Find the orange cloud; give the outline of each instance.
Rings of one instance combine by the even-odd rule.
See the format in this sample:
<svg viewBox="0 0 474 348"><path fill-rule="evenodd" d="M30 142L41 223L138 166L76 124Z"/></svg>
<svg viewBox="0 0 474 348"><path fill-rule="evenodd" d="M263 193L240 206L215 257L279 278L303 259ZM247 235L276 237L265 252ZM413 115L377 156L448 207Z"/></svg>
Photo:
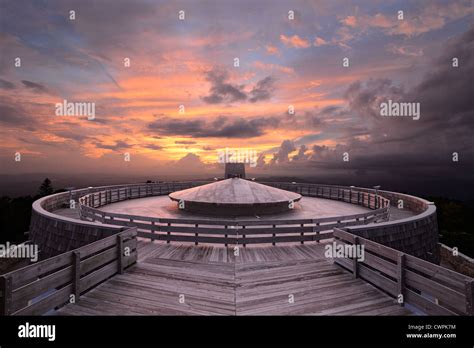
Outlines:
<svg viewBox="0 0 474 348"><path fill-rule="evenodd" d="M320 37L316 37L313 44L318 47L320 46L327 45L328 43L327 41Z"/></svg>
<svg viewBox="0 0 474 348"><path fill-rule="evenodd" d="M347 16L341 20L341 23L347 26L354 27L356 26L357 22L357 18L354 16Z"/></svg>
<svg viewBox="0 0 474 348"><path fill-rule="evenodd" d="M420 13L414 14L404 11L404 18L400 20L397 18L398 12L394 12L393 15L389 16L379 13L372 15L348 16L339 21L347 28L357 29L365 33L369 28L375 28L384 29L388 35L404 35L409 37L418 35L438 29L442 28L449 22L474 14L474 7L468 3L456 2L452 2L445 5L431 3L423 8ZM346 36L350 36L346 31Z"/></svg>
<svg viewBox="0 0 474 348"><path fill-rule="evenodd" d="M276 70L287 74L291 74L294 73L294 69L290 67L281 66L276 64L266 63L264 63L260 61L256 61L254 64L254 66L260 69L265 70Z"/></svg>
<svg viewBox="0 0 474 348"><path fill-rule="evenodd" d="M268 45L265 48L266 52L271 55L275 55L279 54L279 51L277 47L276 46Z"/></svg>
<svg viewBox="0 0 474 348"><path fill-rule="evenodd" d="M310 42L307 40L298 36L299 35L294 35L290 37L282 34L281 36L280 34L280 39L286 46L296 48L307 48L311 46Z"/></svg>

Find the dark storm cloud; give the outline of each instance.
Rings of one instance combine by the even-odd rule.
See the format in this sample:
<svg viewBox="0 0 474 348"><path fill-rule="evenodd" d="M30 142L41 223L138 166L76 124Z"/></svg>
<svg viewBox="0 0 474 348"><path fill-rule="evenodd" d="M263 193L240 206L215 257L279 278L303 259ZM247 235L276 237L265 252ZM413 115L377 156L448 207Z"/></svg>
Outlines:
<svg viewBox="0 0 474 348"><path fill-rule="evenodd" d="M127 142L120 140L113 145L110 145L104 144L97 142L95 144L97 148L106 149L116 151L118 151L130 148L132 146L127 143Z"/></svg>
<svg viewBox="0 0 474 348"><path fill-rule="evenodd" d="M443 53L437 60L431 71L422 82L415 88L413 92L416 97L422 104L423 110L431 115L433 120L437 121L441 124L451 125L454 123L459 126L466 126L472 129L474 125L474 121L473 117L474 107L473 89L472 82L474 74L474 26L460 37L449 41L446 48ZM459 58L459 67L452 67L452 61L453 57Z"/></svg>
<svg viewBox="0 0 474 348"><path fill-rule="evenodd" d="M402 146L416 148L421 157L431 156L435 153L472 148L473 142L472 132L474 128L474 98L472 98L472 76L474 76L474 27L469 31L447 43L443 52L433 63L429 74L425 76L421 82L413 88L406 91L389 80L370 80L364 83L359 82L350 86L346 94L352 112L356 113L361 119L361 124L367 124L371 131L371 140L376 143L392 144L384 148L388 153L398 151ZM381 118L380 113L380 103L389 99L420 103L421 117L419 121L414 121L401 118ZM456 68L452 66L452 57L458 57L461 65Z"/></svg>
<svg viewBox="0 0 474 348"><path fill-rule="evenodd" d="M276 118L260 118L246 119L238 117L231 117L221 116L211 121L202 119L186 120L160 117L154 122L148 125L149 130L158 132L161 135L175 136L176 135L203 138L211 137L238 138L249 138L259 136L265 133L266 129L278 126L279 122Z"/></svg>
<svg viewBox="0 0 474 348"><path fill-rule="evenodd" d="M32 90L37 93L49 93L49 92L48 88L38 83L33 82L26 80L21 80L22 84L27 88Z"/></svg>
<svg viewBox="0 0 474 348"><path fill-rule="evenodd" d="M272 91L273 93L274 87L275 79L270 76L269 76L265 78L257 82L257 83L251 91L249 101L253 103L259 101L266 100L270 99L271 95Z"/></svg>
<svg viewBox="0 0 474 348"><path fill-rule="evenodd" d="M303 161L307 159L309 155L306 153L308 149L306 145L304 144L302 144L299 149L297 154L292 157L292 161Z"/></svg>
<svg viewBox="0 0 474 348"><path fill-rule="evenodd" d="M196 142L194 141L175 141L175 144L189 145L196 144Z"/></svg>
<svg viewBox="0 0 474 348"><path fill-rule="evenodd" d="M214 69L206 73L206 80L211 83L210 95L201 98L207 103L214 104L232 102L237 101L241 101L247 99L247 96L243 90L245 86L232 84L226 80L230 79L228 73L224 70Z"/></svg>
<svg viewBox="0 0 474 348"><path fill-rule="evenodd" d="M347 117L348 112L349 110L340 106L329 106L322 109L318 109L310 111L304 111L302 119L304 123L303 127L311 126L315 128L323 128L328 125L332 121L341 117ZM291 117L287 117L290 123L290 125L294 124L294 120L291 119Z"/></svg>
<svg viewBox="0 0 474 348"><path fill-rule="evenodd" d="M283 141L277 153L275 153L271 161L272 165L276 163L281 164L289 162L289 154L294 151L296 150L296 148L292 140L286 140L284 141Z"/></svg>
<svg viewBox="0 0 474 348"><path fill-rule="evenodd" d="M31 131L36 129L36 120L27 113L24 109L17 105L11 104L4 100L0 100L0 123L8 127L17 128L15 127L20 127L26 130L30 130Z"/></svg>
<svg viewBox="0 0 474 348"><path fill-rule="evenodd" d="M54 131L53 133L58 136L64 138L76 141L77 142L82 142L88 139L90 139L89 137L81 133L71 131L67 130L61 130L57 131Z"/></svg>
<svg viewBox="0 0 474 348"><path fill-rule="evenodd" d="M0 87L1 89L5 89L10 90L15 88L15 85L12 83L6 80L0 79Z"/></svg>
<svg viewBox="0 0 474 348"><path fill-rule="evenodd" d="M364 82L358 81L350 85L346 91L345 96L349 104L350 110L357 113L365 118L380 119L380 102L388 100L386 99L398 100L402 99L404 95L403 87L395 86L390 79L370 79Z"/></svg>
<svg viewBox="0 0 474 348"><path fill-rule="evenodd" d="M156 144L147 144L143 146L145 147L152 150L162 150L163 148L164 147Z"/></svg>
<svg viewBox="0 0 474 348"><path fill-rule="evenodd" d="M229 73L225 70L216 68L206 73L205 77L207 81L211 83L211 87L208 95L203 97L202 100L209 104L231 103L241 101L249 101L253 103L264 100L269 100L274 89L275 78L268 76L261 80L259 80L248 94L245 91L245 85L232 84L229 80Z"/></svg>
<svg viewBox="0 0 474 348"><path fill-rule="evenodd" d="M22 114L19 110L12 106L4 104L0 104L0 122L11 125L20 125L24 124L24 118Z"/></svg>
<svg viewBox="0 0 474 348"><path fill-rule="evenodd" d="M388 79L371 79L354 83L348 87L345 95L349 108L328 107L319 111L305 113L302 118L310 125L322 127L322 133L333 127L340 135L337 139L341 142L333 147L316 145L302 153L310 155L304 163L300 160L302 151L292 158L287 155L297 149L291 140L284 140L270 164L297 165L309 172L319 169L342 172L350 169L354 174L375 175L378 181L381 173L388 178L409 178L417 181L428 179L445 180L452 178L468 181L474 170L474 98L472 98L472 76L474 76L474 27L467 32L448 42L442 54L431 63L430 72L417 85L408 89ZM409 102L420 102L421 118L415 121L408 117L380 117L380 103L388 100ZM452 67L452 57L458 57L460 64L459 68ZM452 161L452 152L459 152L459 164ZM344 152L349 153L349 162L342 162ZM343 122L333 124L334 118L340 116ZM324 116L331 115L326 123Z"/></svg>

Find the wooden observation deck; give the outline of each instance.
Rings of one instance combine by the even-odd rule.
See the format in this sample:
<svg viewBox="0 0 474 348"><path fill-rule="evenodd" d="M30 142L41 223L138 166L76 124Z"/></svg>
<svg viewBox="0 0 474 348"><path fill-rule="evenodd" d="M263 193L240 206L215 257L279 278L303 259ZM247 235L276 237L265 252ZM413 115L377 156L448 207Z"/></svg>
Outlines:
<svg viewBox="0 0 474 348"><path fill-rule="evenodd" d="M78 303L67 305L58 311L58 315L308 315L411 315L411 311L398 305L395 300L361 279L354 279L351 274L324 257L324 245L304 245L240 248L238 257L234 256L234 249L217 246L198 246L178 244L158 244L141 239L138 243L138 263L121 275L117 275L84 295Z"/></svg>

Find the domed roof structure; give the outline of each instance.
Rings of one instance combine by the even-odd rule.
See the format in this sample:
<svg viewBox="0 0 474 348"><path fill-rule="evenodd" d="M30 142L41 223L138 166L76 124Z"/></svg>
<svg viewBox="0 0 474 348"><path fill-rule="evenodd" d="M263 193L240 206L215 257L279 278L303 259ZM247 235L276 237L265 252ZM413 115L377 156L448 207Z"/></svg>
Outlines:
<svg viewBox="0 0 474 348"><path fill-rule="evenodd" d="M289 210L292 202L296 202L301 199L301 195L296 193L276 188L255 182L239 178L230 178L212 183L175 192L169 194L169 198L182 203L181 208L187 211L210 215L241 216L245 215L266 214L280 213Z"/></svg>

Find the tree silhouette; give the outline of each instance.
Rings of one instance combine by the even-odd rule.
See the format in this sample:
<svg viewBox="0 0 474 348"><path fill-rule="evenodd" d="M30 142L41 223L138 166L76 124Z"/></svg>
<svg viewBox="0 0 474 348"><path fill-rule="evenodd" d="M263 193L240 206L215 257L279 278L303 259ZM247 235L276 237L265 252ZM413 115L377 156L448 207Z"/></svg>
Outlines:
<svg viewBox="0 0 474 348"><path fill-rule="evenodd" d="M43 196L51 195L54 191L51 180L48 178L46 178L41 185L38 193L40 197L45 197Z"/></svg>

